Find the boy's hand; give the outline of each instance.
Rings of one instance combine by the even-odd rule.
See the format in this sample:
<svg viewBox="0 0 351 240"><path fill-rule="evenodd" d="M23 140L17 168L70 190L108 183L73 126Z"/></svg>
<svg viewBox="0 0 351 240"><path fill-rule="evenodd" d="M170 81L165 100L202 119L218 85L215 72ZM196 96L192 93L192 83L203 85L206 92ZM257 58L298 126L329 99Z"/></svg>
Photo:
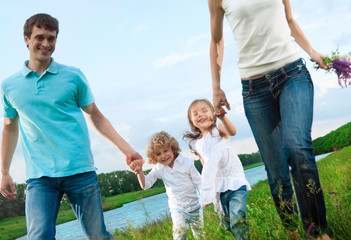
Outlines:
<svg viewBox="0 0 351 240"><path fill-rule="evenodd" d="M143 166L144 160L142 159L136 159L138 160L134 160L130 163L130 167L132 171L136 174L142 169L142 164Z"/></svg>

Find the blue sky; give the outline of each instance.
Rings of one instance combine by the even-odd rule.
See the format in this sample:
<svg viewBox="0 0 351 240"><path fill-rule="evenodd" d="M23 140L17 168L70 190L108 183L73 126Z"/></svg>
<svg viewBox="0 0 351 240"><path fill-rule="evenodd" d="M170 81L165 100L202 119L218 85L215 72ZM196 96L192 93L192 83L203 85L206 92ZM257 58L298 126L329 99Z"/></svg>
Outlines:
<svg viewBox="0 0 351 240"><path fill-rule="evenodd" d="M190 156L187 146L181 137L188 128L186 113L189 104L196 98L212 98L209 52L210 32L207 0L148 0L124 1L102 0L98 1L88 0L33 1L17 0L10 1L0 0L0 30L1 34L0 55L0 81L19 70L29 54L23 40L23 24L31 15L41 12L49 13L60 21L60 29L56 50L52 57L58 62L79 67L88 79L96 99L96 104L117 130L136 150L145 157L145 148L149 136L158 131L165 130L178 139L185 155ZM296 0L291 2L294 17L315 49L327 55L338 47L341 53L351 52L351 2L347 0ZM338 85L336 75L319 70L315 71L307 56L301 49L301 55L305 58L315 84L315 105L312 138L322 136L351 120L351 87L342 89ZM237 153L249 153L258 151L243 111L239 73L236 66L237 49L230 29L225 19L224 30L225 51L222 74L222 84L232 108L228 115L237 127L237 135L232 138L232 144ZM111 144L90 129L92 148L98 173L126 169L123 157ZM10 172L15 182L25 182L25 168L20 141L11 166Z"/></svg>

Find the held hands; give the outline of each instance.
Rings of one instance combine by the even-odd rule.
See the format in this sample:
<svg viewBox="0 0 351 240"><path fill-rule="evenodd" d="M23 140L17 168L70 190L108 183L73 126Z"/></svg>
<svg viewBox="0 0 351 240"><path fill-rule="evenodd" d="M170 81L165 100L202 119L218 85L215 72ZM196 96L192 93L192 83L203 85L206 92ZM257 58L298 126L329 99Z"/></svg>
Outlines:
<svg viewBox="0 0 351 240"><path fill-rule="evenodd" d="M222 120L225 115L227 112L222 108L218 109L218 110L214 112L214 117L218 118Z"/></svg>
<svg viewBox="0 0 351 240"><path fill-rule="evenodd" d="M225 106L229 111L230 109L230 105L223 90L219 88L213 90L213 102L215 110L216 111L220 110L220 109L224 110L223 106ZM225 110L224 112L226 113Z"/></svg>
<svg viewBox="0 0 351 240"><path fill-rule="evenodd" d="M142 166L144 162L143 158L137 152L133 151L133 152L126 153L125 156L126 165L135 173L137 173L140 169ZM140 165L138 164L133 162L137 161L141 163L141 167L137 168L136 167Z"/></svg>
<svg viewBox="0 0 351 240"><path fill-rule="evenodd" d="M142 170L142 167L144 163L144 160L142 159L136 159L138 160L133 160L130 164L129 166L132 171L136 174L138 174L139 171Z"/></svg>
<svg viewBox="0 0 351 240"><path fill-rule="evenodd" d="M17 192L14 186L13 180L12 179L10 175L4 175L4 174L2 175L0 191L3 196L8 199L12 199L12 200L16 199Z"/></svg>

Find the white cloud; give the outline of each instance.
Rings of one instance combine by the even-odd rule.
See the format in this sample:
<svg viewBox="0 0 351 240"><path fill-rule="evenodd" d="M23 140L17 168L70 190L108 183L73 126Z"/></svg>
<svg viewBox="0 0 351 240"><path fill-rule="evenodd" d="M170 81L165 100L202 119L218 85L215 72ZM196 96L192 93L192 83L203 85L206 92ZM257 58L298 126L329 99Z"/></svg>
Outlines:
<svg viewBox="0 0 351 240"><path fill-rule="evenodd" d="M201 51L198 52L195 52L183 54L173 53L168 56L158 59L153 62L153 66L157 68L161 68L167 66L173 65L185 60L192 57L197 57L205 54Z"/></svg>
<svg viewBox="0 0 351 240"><path fill-rule="evenodd" d="M317 139L315 138L321 137L349 122L351 121L351 115L346 115L346 116L338 118L331 118L322 120L318 120L313 122L312 131L312 139Z"/></svg>
<svg viewBox="0 0 351 240"><path fill-rule="evenodd" d="M193 45L203 39L207 38L207 36L205 35L198 35L200 36L195 36L190 38L187 43L186 46L187 47L189 47Z"/></svg>
<svg viewBox="0 0 351 240"><path fill-rule="evenodd" d="M149 29L149 25L151 24L145 23L138 25L135 30L135 34L144 33L142 32L147 32Z"/></svg>

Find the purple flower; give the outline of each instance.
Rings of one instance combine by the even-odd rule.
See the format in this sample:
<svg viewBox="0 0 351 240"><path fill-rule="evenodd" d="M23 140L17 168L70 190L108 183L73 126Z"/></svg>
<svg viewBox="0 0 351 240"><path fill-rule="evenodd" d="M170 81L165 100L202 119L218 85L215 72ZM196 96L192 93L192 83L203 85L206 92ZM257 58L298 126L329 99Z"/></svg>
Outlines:
<svg viewBox="0 0 351 240"><path fill-rule="evenodd" d="M346 61L342 59L340 59L332 61L332 70L337 74L338 78L339 85L343 87L344 84L346 88L347 86L347 82L350 78L351 80L351 63ZM343 85L342 83L343 80Z"/></svg>
<svg viewBox="0 0 351 240"><path fill-rule="evenodd" d="M331 57L327 57L323 59L323 61L326 65L327 66L327 70L325 71L329 72L331 71L335 72L338 78L338 82L341 87L347 87L347 85L351 85L351 53L341 56L340 55L338 49L334 52L332 52ZM318 64L316 64L314 68L319 69Z"/></svg>

